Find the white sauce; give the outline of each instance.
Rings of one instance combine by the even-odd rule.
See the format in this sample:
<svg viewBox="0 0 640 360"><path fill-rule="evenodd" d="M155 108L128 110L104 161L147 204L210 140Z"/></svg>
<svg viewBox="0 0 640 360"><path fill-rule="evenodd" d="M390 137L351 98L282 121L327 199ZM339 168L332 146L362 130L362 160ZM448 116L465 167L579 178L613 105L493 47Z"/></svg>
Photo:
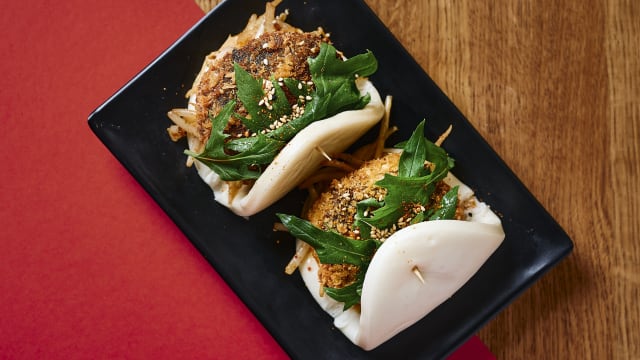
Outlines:
<svg viewBox="0 0 640 360"><path fill-rule="evenodd" d="M334 318L334 325L344 333L352 342L366 350L373 349L416 322L450 297L470 279L501 243L504 238L504 234L499 217L485 204L476 200L476 207L468 211L473 214L466 221L446 220L424 222L407 227L391 235L377 251L366 273L361 300L361 313L353 308L343 312L343 303L339 303L327 296L319 296L318 265L312 255L306 256L299 268L304 282L320 306ZM459 196L463 201L473 197L473 191L450 174L445 180L451 186L459 185ZM414 267L420 271L424 280L424 285L413 272Z"/></svg>

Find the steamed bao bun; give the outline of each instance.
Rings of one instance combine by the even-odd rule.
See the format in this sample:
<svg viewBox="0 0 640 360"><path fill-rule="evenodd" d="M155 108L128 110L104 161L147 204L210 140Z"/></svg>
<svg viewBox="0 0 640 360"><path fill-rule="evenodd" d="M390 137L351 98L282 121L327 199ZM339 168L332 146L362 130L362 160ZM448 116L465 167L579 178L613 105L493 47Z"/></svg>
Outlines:
<svg viewBox="0 0 640 360"><path fill-rule="evenodd" d="M371 100L365 107L359 110L344 111L331 117L313 122L294 136L255 182L223 181L216 173L200 162L194 161L198 174L213 189L215 200L241 216L251 216L266 208L281 198L318 169L324 158L315 148L319 147L328 153L337 153L345 150L379 121L384 113L384 106L376 89L365 77L356 79L356 85L362 96L369 95ZM217 73L222 61L236 49L242 48L256 39L261 39L269 34L278 33L283 37L298 36L300 30L286 23L286 13L276 16L275 9L281 0L266 3L265 13L260 16L253 15L244 30L239 34L229 37L221 47L207 56L188 96L190 96L188 109L195 113L202 112L202 106L193 104L202 104L198 91L202 84L215 83L221 74ZM289 77L286 73L291 67L296 68L289 61L306 62L306 58L299 56L294 59L290 58L285 61L283 66L278 65L271 75ZM191 133L187 135L190 150L197 153L203 149L206 139L199 138ZM322 36L324 32L320 29L308 33L315 37ZM297 49L305 47L296 45Z"/></svg>
<svg viewBox="0 0 640 360"><path fill-rule="evenodd" d="M445 220L427 221L405 227L389 236L375 253L365 275L360 306L354 306L343 312L344 304L336 301L327 295L322 295L318 275L319 265L312 251L308 252L299 264L299 270L305 284L319 305L334 318L334 326L355 344L366 350L371 350L418 321L451 296L469 280L502 242L505 235L499 218L487 205L477 200L472 190L449 173L443 181L450 186L459 186L459 202L465 205L463 220ZM360 168L371 178L365 186L370 186L389 170L389 161L383 161L379 166L386 169L379 171ZM321 215L315 214L312 206L308 219L317 226ZM368 180L356 177L353 183L360 184ZM335 204L324 204L317 207L327 209ZM422 279L414 273L414 269L418 270ZM298 239L297 246L303 246L303 242ZM346 184L341 190L346 190L350 185Z"/></svg>

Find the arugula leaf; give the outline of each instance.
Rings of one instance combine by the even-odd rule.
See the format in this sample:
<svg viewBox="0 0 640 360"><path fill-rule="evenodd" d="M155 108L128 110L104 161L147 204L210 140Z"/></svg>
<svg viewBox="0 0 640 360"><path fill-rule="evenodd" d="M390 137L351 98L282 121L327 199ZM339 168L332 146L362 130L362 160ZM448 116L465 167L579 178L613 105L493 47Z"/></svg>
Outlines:
<svg viewBox="0 0 640 360"><path fill-rule="evenodd" d="M416 128L408 141L403 144L403 152L399 161L398 176L387 174L375 185L388 189L384 201L384 206L374 211L371 218L360 220L372 226L383 229L391 226L396 223L405 212L404 207L411 204L428 204L430 196L435 190L435 184L446 176L453 163L444 150L426 139L424 135L424 119ZM433 168L425 165L425 160L432 164Z"/></svg>
<svg viewBox="0 0 640 360"><path fill-rule="evenodd" d="M364 221L370 225L382 229L389 228L399 220L405 212L404 207L411 204L428 204L429 198L434 191L437 180L430 175L417 178L394 176L386 173L383 178L375 184L387 189L387 193L384 199L384 206L372 212L372 217Z"/></svg>
<svg viewBox="0 0 640 360"><path fill-rule="evenodd" d="M425 221L427 217L428 213L425 211L420 211L410 222L411 226L412 225ZM434 210L430 209L428 209L432 212Z"/></svg>
<svg viewBox="0 0 640 360"><path fill-rule="evenodd" d="M288 88L289 91L294 97L299 98L299 96L305 96L310 94L311 90L309 86L305 82L290 78L284 78L283 81L284 85Z"/></svg>
<svg viewBox="0 0 640 360"><path fill-rule="evenodd" d="M312 122L332 116L342 111L362 109L370 100L370 95L361 96L355 82L357 76L371 76L377 69L377 61L370 51L353 57L345 61L341 60L337 55L337 51L331 44L321 43L319 54L314 58L308 59L309 67L315 88L309 95L312 99L306 101L305 112L302 116L293 120L269 133L268 136L282 141L286 141L293 137L297 132ZM285 85L292 89L291 84L285 81Z"/></svg>
<svg viewBox="0 0 640 360"><path fill-rule="evenodd" d="M258 140L258 136L254 136L250 137L244 138L239 138L228 140L225 145L226 149L233 151L238 153L246 151L253 147Z"/></svg>
<svg viewBox="0 0 640 360"><path fill-rule="evenodd" d="M333 231L325 231L316 227L308 221L299 218L291 215L281 214L277 214L280 220L294 237L306 242L315 249L321 263L326 264L351 264L359 267L355 282L343 288L335 288L325 287L325 292L331 297L338 301L345 303L344 310L360 302L362 287L366 271L375 252L382 243L376 240L356 240L345 237Z"/></svg>
<svg viewBox="0 0 640 360"><path fill-rule="evenodd" d="M427 159L427 140L423 137L425 121L423 120L417 127L408 141L403 146L403 151L400 157L398 171L398 175L401 177L420 177L428 174L428 169L425 168L425 159Z"/></svg>
<svg viewBox="0 0 640 360"><path fill-rule="evenodd" d="M383 206L383 203L379 201L374 198L368 198L357 203L356 208L356 213L354 219L353 228L359 230L360 234L360 238L366 240L371 238L370 231L371 233L371 225L367 222L368 216L365 215L365 212L370 211L370 208L379 208Z"/></svg>
<svg viewBox="0 0 640 360"><path fill-rule="evenodd" d="M259 177L261 173L260 166L270 163L275 157L280 148L284 145L283 143L269 138L259 133L244 152L233 155L228 155L225 150L224 144L229 135L222 133L231 116L235 107L235 101L230 101L223 108L218 115L211 118L212 124L211 134L203 152L198 154L189 150L185 150L185 154L193 157L203 163L214 171L224 180L255 179Z"/></svg>
<svg viewBox="0 0 640 360"><path fill-rule="evenodd" d="M306 220L301 219L292 215L281 214L277 214L282 223L286 226L290 233L297 238L306 242L315 249L321 262L327 264L350 264L358 266L362 266L368 263L380 243L375 240L355 240L341 235L333 231L325 231L318 228Z"/></svg>
<svg viewBox="0 0 640 360"><path fill-rule="evenodd" d="M455 215L457 207L458 201L458 186L455 186L446 193L441 200L440 207L436 210L434 214L429 217L429 221L434 220L453 219Z"/></svg>
<svg viewBox="0 0 640 360"><path fill-rule="evenodd" d="M325 293L336 301L344 303L343 310L344 311L355 305L360 303L361 299L362 291L366 269L361 268L358 273L355 281L351 284L342 288L338 288L324 287Z"/></svg>
<svg viewBox="0 0 640 360"><path fill-rule="evenodd" d="M244 106L250 115L241 119L244 125L253 132L257 133L269 126L271 122L266 114L266 109L258 104L264 98L263 81L262 79L255 78L240 66L234 62L235 81L238 89L237 93L237 97Z"/></svg>

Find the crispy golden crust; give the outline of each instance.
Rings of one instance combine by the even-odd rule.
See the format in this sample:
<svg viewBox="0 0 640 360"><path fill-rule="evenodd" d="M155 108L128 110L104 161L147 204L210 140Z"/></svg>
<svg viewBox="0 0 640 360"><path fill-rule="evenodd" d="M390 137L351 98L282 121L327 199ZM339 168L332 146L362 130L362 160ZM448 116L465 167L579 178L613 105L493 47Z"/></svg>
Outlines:
<svg viewBox="0 0 640 360"><path fill-rule="evenodd" d="M226 53L215 60L203 75L197 88L196 98L197 122L200 139L203 143L209 136L211 125L208 116L217 114L226 103L237 98L237 90L234 74L234 63L238 63L241 67L255 77L265 79L293 78L303 81L311 81L307 59L316 56L319 51L320 43L327 39L319 32L312 32L308 33L285 31L277 31L263 34L256 39L248 41L245 45ZM226 131L233 136L249 136L241 122L232 118ZM239 105L235 110L243 116L247 114L246 110Z"/></svg>
<svg viewBox="0 0 640 360"><path fill-rule="evenodd" d="M328 230L332 229L343 235L353 238L358 238L358 234L351 227L356 211L356 206L359 201L372 197L380 199L386 194L386 190L373 185L377 181L382 179L385 173L397 174L399 154L388 154L380 158L369 161L355 171L338 180L333 180L328 189L320 195L319 199L312 205L307 215L310 222L321 229Z"/></svg>

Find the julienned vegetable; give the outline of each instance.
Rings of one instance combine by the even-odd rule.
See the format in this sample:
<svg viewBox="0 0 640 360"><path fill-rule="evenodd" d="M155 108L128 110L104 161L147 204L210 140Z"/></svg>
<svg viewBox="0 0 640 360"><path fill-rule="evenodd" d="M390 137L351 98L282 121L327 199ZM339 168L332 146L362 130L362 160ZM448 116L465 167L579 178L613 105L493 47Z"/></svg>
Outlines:
<svg viewBox="0 0 640 360"><path fill-rule="evenodd" d="M291 215L278 214L282 223L298 240L296 260L305 284L323 309L335 318L334 325L356 344L367 350L374 348L417 321L455 293L477 271L503 240L504 236L500 220L485 204L477 200L470 189L449 173L454 163L442 148L424 138L424 121L418 126L409 140L400 145L401 153L391 153L363 164L360 168L341 179L333 182L308 210L307 221ZM305 253L304 247L313 248Z"/></svg>
<svg viewBox="0 0 640 360"><path fill-rule="evenodd" d="M366 52L348 59L330 44L329 37L321 28L307 33L286 23L287 12L275 16L275 8L280 1L267 2L265 14L258 16L252 16L243 32L230 37L219 49L207 56L191 90L187 93L189 100L187 109L174 109L167 114L174 124L167 130L174 141L186 136L188 141L187 166L195 165L199 175L211 188L217 201L241 216L250 216L262 210L282 197L319 168L324 158L316 149L332 153L342 152L378 122L383 117L384 107L376 89L367 77L376 71L377 63L372 53Z"/></svg>

